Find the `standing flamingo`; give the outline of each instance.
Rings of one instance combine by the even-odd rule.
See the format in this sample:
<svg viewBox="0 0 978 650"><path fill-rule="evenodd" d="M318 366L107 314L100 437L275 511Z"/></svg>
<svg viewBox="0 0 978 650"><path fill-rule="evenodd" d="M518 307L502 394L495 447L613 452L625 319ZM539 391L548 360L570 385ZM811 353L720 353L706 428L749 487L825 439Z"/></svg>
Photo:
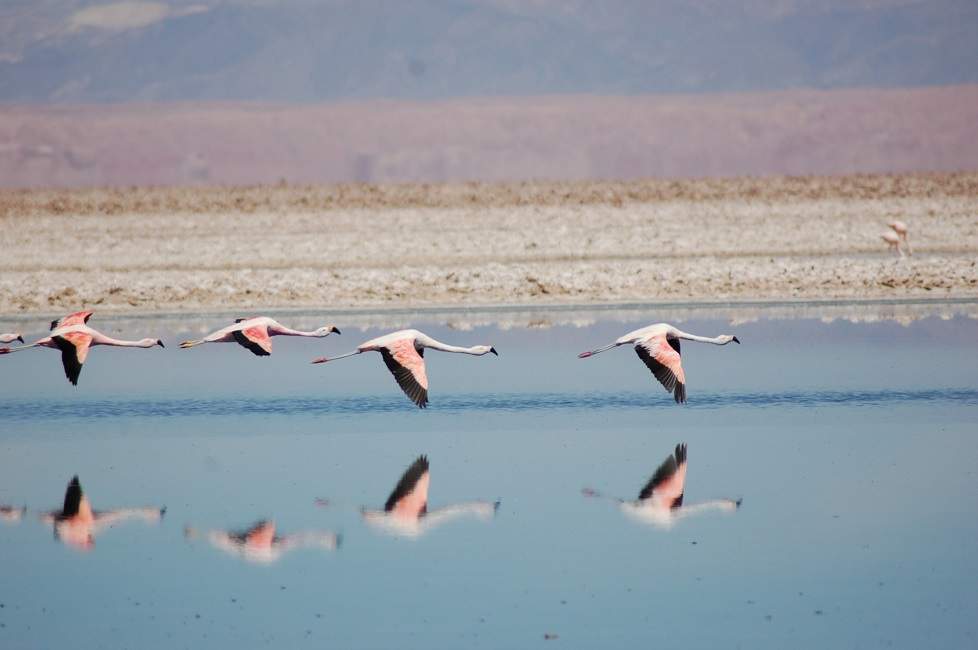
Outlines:
<svg viewBox="0 0 978 650"><path fill-rule="evenodd" d="M255 563L272 563L280 559L286 552L300 548L319 548L327 550L335 550L340 546L342 539L340 535L326 531L314 531L294 533L283 536L276 536L276 524L270 520L260 520L245 531L209 530L205 536L213 546L225 552ZM184 531L186 539L192 539L200 534L195 530L187 526Z"/></svg>
<svg viewBox="0 0 978 650"><path fill-rule="evenodd" d="M166 512L166 507L127 508L109 511L94 511L87 497L83 492L77 475L72 478L66 490L62 509L42 515L42 521L53 525L56 537L67 544L83 550L90 550L94 545L95 536L102 530L126 519L139 518L149 522L158 522Z"/></svg>
<svg viewBox="0 0 978 650"><path fill-rule="evenodd" d="M323 338L332 333L341 334L340 330L330 324L313 331L303 331L291 329L282 325L273 319L268 317L238 318L234 324L221 329L210 334L202 339L185 341L180 344L180 348L188 348L205 343L220 342L236 342L258 356L269 356L272 351L271 336L294 336Z"/></svg>
<svg viewBox="0 0 978 650"><path fill-rule="evenodd" d="M887 243L890 249L894 250L902 257L905 255L901 247L901 240L898 233L888 231L881 234L883 241Z"/></svg>
<svg viewBox="0 0 978 650"><path fill-rule="evenodd" d="M417 538L436 526L446 521L466 515L473 515L482 519L489 519L497 512L500 502L474 501L446 506L432 511L428 510L428 490L430 482L429 464L426 456L421 455L405 471L387 500L383 511L361 510L365 522L372 526L389 533L413 538Z"/></svg>
<svg viewBox="0 0 978 650"><path fill-rule="evenodd" d="M735 335L721 335L714 338L704 337L686 333L666 323L659 323L627 333L612 343L597 349L580 353L578 358L586 358L620 345L633 344L638 355L655 377L664 387L667 392L673 392L676 403L686 403L685 373L681 365L680 346L680 339L711 343L717 345L725 345L731 342L741 343Z"/></svg>
<svg viewBox="0 0 978 650"><path fill-rule="evenodd" d="M334 357L318 357L311 362L316 364L348 357L369 351L378 351L382 354L384 362L405 394L420 408L425 408L428 403L428 384L423 357L425 348L429 348L449 352L480 356L490 353L499 356L495 348L489 345L479 345L467 348L441 343L417 330L411 329L395 332L364 342L354 351Z"/></svg>
<svg viewBox="0 0 978 650"><path fill-rule="evenodd" d="M734 511L741 505L741 500L721 499L690 505L683 504L687 466L687 444L681 443L676 445L675 451L664 460L640 492L636 501L613 498L625 514L639 521L667 529L672 527L679 518L714 510L729 512ZM586 497L609 498L589 488L585 488L582 492Z"/></svg>
<svg viewBox="0 0 978 650"><path fill-rule="evenodd" d="M136 341L114 339L91 328L86 324L94 312L88 311L81 311L51 322L51 334L31 344L9 349L0 349L0 353L12 353L40 346L59 349L62 354L62 361L66 377L72 385L77 385L82 366L87 358L90 347L99 345L146 348L157 346L165 347L161 339L146 338Z"/></svg>
<svg viewBox="0 0 978 650"><path fill-rule="evenodd" d="M895 220L887 224L898 236L906 246L908 255L912 256L912 249L909 243L908 236L908 227L906 223L899 220Z"/></svg>

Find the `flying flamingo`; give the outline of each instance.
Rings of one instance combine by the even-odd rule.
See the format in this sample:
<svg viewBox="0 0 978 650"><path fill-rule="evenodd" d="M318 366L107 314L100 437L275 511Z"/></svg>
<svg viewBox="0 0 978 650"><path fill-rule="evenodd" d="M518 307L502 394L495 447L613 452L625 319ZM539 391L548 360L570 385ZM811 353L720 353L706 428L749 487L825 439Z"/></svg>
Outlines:
<svg viewBox="0 0 978 650"><path fill-rule="evenodd" d="M385 504L383 511L362 509L362 516L367 524L394 535L401 535L412 538L417 538L436 526L449 520L468 515L487 520L497 512L500 502L476 501L466 502L447 506L431 511L427 508L430 479L429 464L426 456L420 455L403 474Z"/></svg>
<svg viewBox="0 0 978 650"><path fill-rule="evenodd" d="M687 467L687 447L685 443L676 444L675 451L664 460L640 492L637 500L633 501L623 499L613 498L625 514L641 522L651 524L661 528L669 529L681 518L709 511L731 512L737 510L741 504L741 500L723 499L709 501L692 505L683 505L685 482ZM582 492L586 497L609 498L589 488L585 488Z"/></svg>
<svg viewBox="0 0 978 650"><path fill-rule="evenodd" d="M898 236L907 247L907 254L912 256L912 249L909 243L908 236L908 227L906 223L899 220L895 220L887 224Z"/></svg>
<svg viewBox="0 0 978 650"><path fill-rule="evenodd" d="M282 325L273 319L268 317L238 318L234 324L221 329L210 334L202 339L185 341L180 344L180 348L188 348L205 343L220 342L236 342L258 356L269 356L272 351L271 336L295 336L323 338L332 333L341 334L340 330L330 324L313 331L303 331L291 329Z"/></svg>
<svg viewBox="0 0 978 650"><path fill-rule="evenodd" d="M166 512L166 507L131 508L108 511L94 511L87 497L83 493L77 474L71 480L66 490L62 509L42 515L42 521L53 525L56 537L66 544L82 550L89 550L94 547L95 536L102 530L112 526L121 521L132 518L140 518L149 522L158 522Z"/></svg>
<svg viewBox="0 0 978 650"><path fill-rule="evenodd" d="M461 353L479 356L489 353L498 354L494 347L487 345L479 345L467 348L441 343L417 330L410 329L398 331L364 342L354 351L334 357L320 357L313 360L314 364L332 361L370 351L378 351L382 354L384 362L405 394L420 408L425 408L428 403L428 384L423 357L425 347L446 352Z"/></svg>
<svg viewBox="0 0 978 650"><path fill-rule="evenodd" d="M72 385L77 385L82 366L87 358L90 347L99 345L146 348L157 346L165 347L160 339L146 338L136 341L114 339L89 327L87 323L93 313L92 311L80 311L51 322L51 334L31 344L10 349L4 348L0 349L0 354L17 352L39 346L59 349L62 354L62 361L66 377Z"/></svg>
<svg viewBox="0 0 978 650"><path fill-rule="evenodd" d="M312 531L295 533L283 536L276 536L276 524L270 520L260 520L245 531L210 530L206 533L206 537L213 546L225 552L255 563L272 563L279 560L286 552L300 548L320 548L326 550L336 550L340 546L342 539L340 535L326 531ZM191 539L201 534L188 526L184 532L187 539Z"/></svg>
<svg viewBox="0 0 978 650"><path fill-rule="evenodd" d="M683 332L668 324L659 323L627 333L612 343L597 349L580 353L578 358L586 358L620 345L633 344L638 355L655 377L664 387L667 392L673 392L675 401L679 403L686 403L686 384L684 371L681 365L680 346L680 339L711 343L717 345L725 345L731 342L740 343L736 336L723 335L713 338L699 336Z"/></svg>
<svg viewBox="0 0 978 650"><path fill-rule="evenodd" d="M890 249L894 249L902 258L904 254L900 244L901 242L900 236L894 232L887 231L881 234L881 238L887 243Z"/></svg>

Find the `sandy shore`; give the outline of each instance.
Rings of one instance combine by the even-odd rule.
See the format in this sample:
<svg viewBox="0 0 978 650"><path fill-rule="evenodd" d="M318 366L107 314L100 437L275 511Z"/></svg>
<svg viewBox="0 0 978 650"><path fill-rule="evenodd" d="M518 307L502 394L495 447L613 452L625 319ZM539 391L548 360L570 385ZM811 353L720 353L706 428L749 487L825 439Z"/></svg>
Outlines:
<svg viewBox="0 0 978 650"><path fill-rule="evenodd" d="M977 297L978 289L978 173L960 174L789 179L612 183L531 183L504 185L294 187L0 192L0 314L39 314L89 307L108 312L322 308L674 301ZM888 252L879 236L894 217L910 224L914 256L901 259Z"/></svg>

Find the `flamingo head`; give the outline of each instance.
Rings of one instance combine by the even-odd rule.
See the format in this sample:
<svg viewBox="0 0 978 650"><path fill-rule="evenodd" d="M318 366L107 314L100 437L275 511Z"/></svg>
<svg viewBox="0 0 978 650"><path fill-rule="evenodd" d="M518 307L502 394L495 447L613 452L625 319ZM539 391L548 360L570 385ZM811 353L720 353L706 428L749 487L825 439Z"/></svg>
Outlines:
<svg viewBox="0 0 978 650"><path fill-rule="evenodd" d="M736 336L730 335L721 335L719 338L721 342L721 345L725 345L731 342L735 343L740 344L739 340Z"/></svg>
<svg viewBox="0 0 978 650"><path fill-rule="evenodd" d="M161 339L157 339L155 342L155 345L157 345L161 347L161 348L165 348L165 346L162 340Z"/></svg>
<svg viewBox="0 0 978 650"><path fill-rule="evenodd" d="M138 343L140 347L148 348L156 346L165 347L161 339L145 338L146 339L141 339Z"/></svg>
<svg viewBox="0 0 978 650"><path fill-rule="evenodd" d="M340 330L336 327L332 325L326 325L315 330L315 337L325 337L333 333L341 334Z"/></svg>
<svg viewBox="0 0 978 650"><path fill-rule="evenodd" d="M472 351L477 355L484 355L488 353L491 353L498 356L498 352L496 351L494 347L487 345L481 345L477 346L473 346Z"/></svg>

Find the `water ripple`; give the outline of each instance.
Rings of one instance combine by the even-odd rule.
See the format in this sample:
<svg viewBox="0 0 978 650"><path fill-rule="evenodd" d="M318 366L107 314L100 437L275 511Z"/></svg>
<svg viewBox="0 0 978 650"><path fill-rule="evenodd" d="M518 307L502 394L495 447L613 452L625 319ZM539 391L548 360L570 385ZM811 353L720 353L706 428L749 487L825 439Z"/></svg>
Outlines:
<svg viewBox="0 0 978 650"><path fill-rule="evenodd" d="M418 410L399 396L379 397L305 397L272 398L87 400L77 401L32 401L0 400L0 421L24 421L79 418L225 416L262 415L359 415L368 413L411 412ZM836 391L753 393L716 392L699 394L684 408L711 409L726 407L745 407L756 408L791 407L872 406L915 403L951 403L959 405L978 405L978 389L944 389L909 391ZM537 410L675 408L668 396L638 392L630 393L546 393L480 394L439 396L429 409L436 412L485 411L525 412Z"/></svg>

